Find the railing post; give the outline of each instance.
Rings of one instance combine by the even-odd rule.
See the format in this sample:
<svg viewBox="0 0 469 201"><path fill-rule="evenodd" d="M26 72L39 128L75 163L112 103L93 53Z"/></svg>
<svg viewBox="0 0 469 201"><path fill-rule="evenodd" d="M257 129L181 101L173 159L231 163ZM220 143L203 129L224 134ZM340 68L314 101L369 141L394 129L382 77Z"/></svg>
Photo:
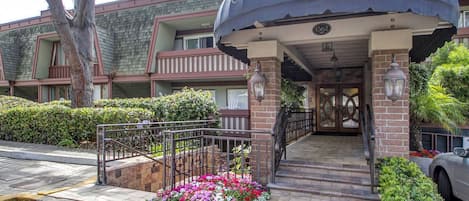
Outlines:
<svg viewBox="0 0 469 201"><path fill-rule="evenodd" d="M163 189L166 190L167 184L167 147L166 136L166 132L164 131L159 132L161 133L163 138L162 140L163 158L162 157L163 163L163 182L162 180Z"/></svg>
<svg viewBox="0 0 469 201"><path fill-rule="evenodd" d="M103 127L97 126L97 182L95 182L99 185L106 185L107 181L106 174L106 167L105 148L105 128Z"/></svg>
<svg viewBox="0 0 469 201"><path fill-rule="evenodd" d="M170 145L171 151L171 170L170 175L171 179L170 181L171 189L175 188L175 180L176 174L175 176L176 164L176 144L175 142L173 133L169 132L170 134L170 139L171 147Z"/></svg>
<svg viewBox="0 0 469 201"><path fill-rule="evenodd" d="M272 145L271 148L271 168L276 168L276 162L275 143L276 134L272 132L271 135L271 140L270 144ZM274 170L272 170L271 173L271 179L272 183L275 183L275 175L276 171ZM285 156L286 158L286 155Z"/></svg>

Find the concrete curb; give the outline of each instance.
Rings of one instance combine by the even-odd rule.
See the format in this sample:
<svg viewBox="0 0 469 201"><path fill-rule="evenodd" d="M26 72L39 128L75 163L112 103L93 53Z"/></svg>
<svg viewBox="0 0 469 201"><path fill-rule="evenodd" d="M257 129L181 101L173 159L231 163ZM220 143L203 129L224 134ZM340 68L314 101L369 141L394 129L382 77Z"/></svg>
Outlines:
<svg viewBox="0 0 469 201"><path fill-rule="evenodd" d="M86 165L95 166L97 163L97 158L96 153L91 152L94 150L89 150L73 149L51 145L38 144L7 141L0 140L0 157L5 157L15 159L45 161L63 163L82 165Z"/></svg>
<svg viewBox="0 0 469 201"><path fill-rule="evenodd" d="M64 155L45 153L16 150L12 150L0 149L0 156L2 157L6 157L16 159L46 161L64 163L83 165L87 165L94 166L98 163L96 157L92 158L91 157L77 156L73 156L72 152L71 155Z"/></svg>

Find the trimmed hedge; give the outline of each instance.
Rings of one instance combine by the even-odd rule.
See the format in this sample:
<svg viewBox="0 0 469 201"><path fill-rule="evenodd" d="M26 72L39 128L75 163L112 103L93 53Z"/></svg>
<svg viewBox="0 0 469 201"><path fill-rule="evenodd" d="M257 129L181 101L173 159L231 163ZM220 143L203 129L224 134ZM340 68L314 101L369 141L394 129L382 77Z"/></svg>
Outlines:
<svg viewBox="0 0 469 201"><path fill-rule="evenodd" d="M216 116L218 112L217 106L212 97L210 92L185 88L180 92L174 94L156 98L143 98L121 99L106 99L95 101L95 107L110 107L133 108L141 108L150 110L155 113L156 121L173 121L196 120L208 119L212 116Z"/></svg>
<svg viewBox="0 0 469 201"><path fill-rule="evenodd" d="M28 107L37 106L41 104L22 98L13 96L10 96L0 95L0 110L3 110L13 108L19 106L24 107Z"/></svg>
<svg viewBox="0 0 469 201"><path fill-rule="evenodd" d="M154 118L153 112L144 109L136 108L84 108L72 109L68 107L60 106L42 106L40 107L17 107L10 109L0 111L0 139L24 142L35 143L49 144L73 147L84 141L95 141L96 129L96 124L113 123L121 123L126 122L135 123Z"/></svg>
<svg viewBox="0 0 469 201"><path fill-rule="evenodd" d="M396 157L382 159L379 165L379 191L382 201L443 201L437 190L436 186L431 179L425 176L418 166L418 165L404 158Z"/></svg>
<svg viewBox="0 0 469 201"><path fill-rule="evenodd" d="M71 107L71 101L69 100L53 100L55 101L46 102L41 104L41 105L48 106L60 106Z"/></svg>
<svg viewBox="0 0 469 201"><path fill-rule="evenodd" d="M5 96L0 96L0 139L24 142L50 144L66 146L75 146L84 141L95 142L96 128L96 124L131 123L137 123L143 120L162 121L174 121L197 120L207 119L217 115L217 107L211 96L210 92L202 91L196 91L192 89L186 89L175 94L157 98L108 99L95 101L95 108L82 108L74 109L70 108L70 101L54 101L41 104L17 97Z"/></svg>

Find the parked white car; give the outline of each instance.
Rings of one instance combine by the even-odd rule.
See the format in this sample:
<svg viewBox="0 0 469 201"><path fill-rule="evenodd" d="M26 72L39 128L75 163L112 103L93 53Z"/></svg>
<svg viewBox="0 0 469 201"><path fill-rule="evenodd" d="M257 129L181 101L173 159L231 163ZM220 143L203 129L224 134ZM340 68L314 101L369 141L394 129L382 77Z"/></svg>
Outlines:
<svg viewBox="0 0 469 201"><path fill-rule="evenodd" d="M437 155L434 159L430 166L429 171L431 178L436 182L438 186L438 190L444 199L447 201L451 200L455 197L460 199L464 201L469 201L469 149L459 148L455 148L453 153L446 153Z"/></svg>

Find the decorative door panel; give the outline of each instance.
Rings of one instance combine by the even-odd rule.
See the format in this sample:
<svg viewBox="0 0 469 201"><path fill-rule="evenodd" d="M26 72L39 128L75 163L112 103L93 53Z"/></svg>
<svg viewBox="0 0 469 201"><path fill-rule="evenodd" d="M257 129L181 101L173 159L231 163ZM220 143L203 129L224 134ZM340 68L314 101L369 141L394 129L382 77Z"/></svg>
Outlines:
<svg viewBox="0 0 469 201"><path fill-rule="evenodd" d="M320 88L319 101L319 117L318 119L319 121L317 125L324 130L330 129L335 130L337 126L337 116L336 112L337 108L337 103L336 88Z"/></svg>
<svg viewBox="0 0 469 201"><path fill-rule="evenodd" d="M360 124L359 120L360 120L359 114L360 108L360 99L359 88L357 87L342 87L341 90L341 107L340 105L341 110L339 114L341 119L340 123L340 127L344 130L349 129L358 129L360 128Z"/></svg>
<svg viewBox="0 0 469 201"><path fill-rule="evenodd" d="M346 85L323 85L318 88L317 122L318 128L319 131L340 132L360 132L360 118L359 113L361 105L360 90L360 86Z"/></svg>

